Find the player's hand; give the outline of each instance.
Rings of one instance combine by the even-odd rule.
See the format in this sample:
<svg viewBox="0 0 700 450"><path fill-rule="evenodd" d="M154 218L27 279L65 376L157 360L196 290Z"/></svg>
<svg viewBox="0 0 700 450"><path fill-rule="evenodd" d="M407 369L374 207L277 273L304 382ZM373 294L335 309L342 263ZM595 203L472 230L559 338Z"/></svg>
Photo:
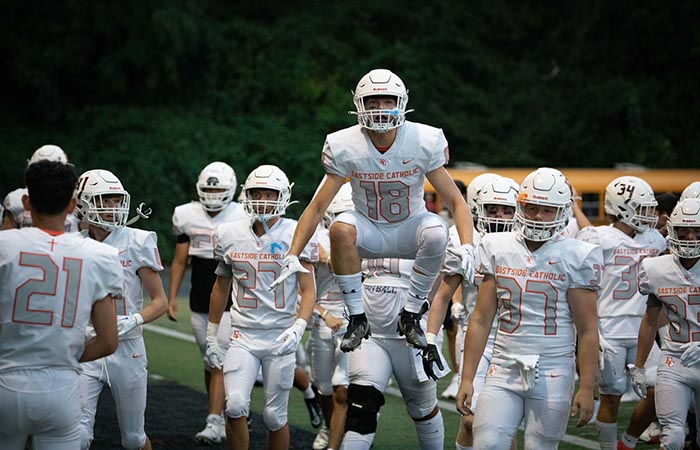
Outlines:
<svg viewBox="0 0 700 450"><path fill-rule="evenodd" d="M458 412L462 415L472 415L473 413L471 404L474 392L473 383L472 381L462 378L458 390L456 397L456 408Z"/></svg>
<svg viewBox="0 0 700 450"><path fill-rule="evenodd" d="M466 317L466 310L464 306L461 302L457 302L452 304L450 313L452 320L458 323L463 323Z"/></svg>
<svg viewBox="0 0 700 450"><path fill-rule="evenodd" d="M604 362L606 358L606 353L618 354L618 352L605 338L602 333L601 334L599 330L599 369L602 370L604 366Z"/></svg>
<svg viewBox="0 0 700 450"><path fill-rule="evenodd" d="M327 326L335 333L339 331L345 323L343 319L336 316L329 312L326 316L324 320Z"/></svg>
<svg viewBox="0 0 700 450"><path fill-rule="evenodd" d="M683 352L681 355L681 364L685 367L689 367L697 364L700 360L700 342L690 342L680 347Z"/></svg>
<svg viewBox="0 0 700 450"><path fill-rule="evenodd" d="M138 313L133 314L124 316L124 315L117 316L117 320L118 334L119 337L123 336L132 330L136 327L144 323L144 318Z"/></svg>
<svg viewBox="0 0 700 450"><path fill-rule="evenodd" d="M167 315L169 320L176 322L179 309L179 306L177 300L173 300L175 301L169 301L168 304Z"/></svg>
<svg viewBox="0 0 700 450"><path fill-rule="evenodd" d="M306 320L301 318L297 318L293 325L287 329L275 339L274 343L282 343L278 349L278 355L285 355L295 353L300 343L307 324Z"/></svg>
<svg viewBox="0 0 700 450"><path fill-rule="evenodd" d="M437 381L438 378L433 369L433 363L436 363L438 367L441 371L444 370L444 366L442 362L436 346L436 335L429 332L426 335L427 347L421 351L422 362L425 373L431 380Z"/></svg>
<svg viewBox="0 0 700 450"><path fill-rule="evenodd" d="M571 410L571 418L579 414L579 420L577 423L577 427L581 427L587 424L592 419L594 410L594 403L593 392L590 390L586 390L580 389L576 394L573 400Z"/></svg>
<svg viewBox="0 0 700 450"><path fill-rule="evenodd" d="M639 397L643 399L647 397L647 389L646 370L643 368L639 368L631 364L628 366L630 373L632 385L634 391Z"/></svg>
<svg viewBox="0 0 700 450"><path fill-rule="evenodd" d="M457 248L448 247L447 250L460 259L460 274L463 278L465 283L469 285L473 284L474 272L474 250L472 244L464 244Z"/></svg>
<svg viewBox="0 0 700 450"><path fill-rule="evenodd" d="M211 322L208 322L207 326L206 343L206 347L204 359L208 367L222 370L224 361L225 353L221 348L218 341L217 336L219 324Z"/></svg>
<svg viewBox="0 0 700 450"><path fill-rule="evenodd" d="M283 267L278 277L270 284L269 291L273 291L280 285L288 278L294 274L298 272L305 273L310 273L307 269L303 267L297 255L290 255L292 254L286 256L283 262Z"/></svg>

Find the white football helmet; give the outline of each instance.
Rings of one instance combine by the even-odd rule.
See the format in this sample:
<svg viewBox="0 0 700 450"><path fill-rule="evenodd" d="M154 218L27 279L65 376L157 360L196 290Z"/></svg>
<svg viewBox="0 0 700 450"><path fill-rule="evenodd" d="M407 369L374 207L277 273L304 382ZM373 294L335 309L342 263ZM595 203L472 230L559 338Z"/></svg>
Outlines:
<svg viewBox="0 0 700 450"><path fill-rule="evenodd" d="M686 187L679 198L679 202L684 200L687 198L700 198L700 181L695 181Z"/></svg>
<svg viewBox="0 0 700 450"><path fill-rule="evenodd" d="M39 161L46 160L59 162L64 164L68 164L68 159L66 153L58 146L49 144L41 147L34 151L34 152L28 161L28 166Z"/></svg>
<svg viewBox="0 0 700 450"><path fill-rule="evenodd" d="M290 183L285 173L275 165L261 165L249 174L243 187L243 205L246 213L251 217L257 220L266 221L274 217L280 216L284 215L287 207L296 202L290 202L291 194L291 189L295 183ZM278 199L275 201L259 200L253 200L249 191L253 189L269 189L279 191ZM266 211L271 208L270 212L258 212L261 211Z"/></svg>
<svg viewBox="0 0 700 450"><path fill-rule="evenodd" d="M480 190L486 185L498 177L500 176L493 173L483 173L474 177L467 187L466 201L472 215L472 219L476 224L479 213L479 206L477 203L477 196Z"/></svg>
<svg viewBox="0 0 700 450"><path fill-rule="evenodd" d="M515 210L517 206L517 201L519 186L513 179L505 177L498 176L480 189L477 195L476 202L479 207L479 211L477 217L476 229L480 233L511 231L514 222L514 218L497 218L488 216L488 205L497 205L510 206Z"/></svg>
<svg viewBox="0 0 700 450"><path fill-rule="evenodd" d="M130 195L123 187L119 179L109 171L101 169L94 169L83 173L78 179L74 193L77 202L75 214L78 218L106 230L112 230L125 226L128 218L130 203ZM121 196L121 200L116 203L106 200L105 197L116 195Z"/></svg>
<svg viewBox="0 0 700 450"><path fill-rule="evenodd" d="M397 75L386 69L374 69L365 75L358 83L353 95L353 100L357 111L349 112L357 115L359 126L381 133L385 133L402 125L405 120L405 114L412 111L406 109L408 98L408 92L403 82ZM396 97L396 107L391 110L366 110L365 105L365 99L372 96Z"/></svg>
<svg viewBox="0 0 700 450"><path fill-rule="evenodd" d="M532 241L547 241L560 233L566 226L572 210L572 192L570 184L566 178L559 170L544 167L536 170L527 175L521 185L516 207L515 220L513 229L526 239ZM527 204L531 204L558 208L553 221L546 222L527 219L524 213Z"/></svg>
<svg viewBox="0 0 700 450"><path fill-rule="evenodd" d="M688 198L681 201L677 204L667 222L668 234L668 246L670 251L679 257L691 259L700 257L700 239L700 221L700 199L696 198ZM696 240L680 240L678 233L678 229L684 227L696 227Z"/></svg>
<svg viewBox="0 0 700 450"><path fill-rule="evenodd" d="M346 211L354 210L355 209L352 197L352 188L349 182L342 185L327 209L322 219L322 224L324 228L328 229L335 218L340 214Z"/></svg>
<svg viewBox="0 0 700 450"><path fill-rule="evenodd" d="M196 185L199 200L202 204L205 210L210 212L221 211L233 200L237 185L237 181L235 172L233 168L227 164L222 162L212 162L205 167L200 173ZM206 189L212 189L223 190L219 192L207 192Z"/></svg>
<svg viewBox="0 0 700 450"><path fill-rule="evenodd" d="M647 182L640 178L632 176L622 176L610 182L605 191L605 213L616 218L621 222L628 225L640 233L655 228L658 218L654 212L657 205L653 190Z"/></svg>

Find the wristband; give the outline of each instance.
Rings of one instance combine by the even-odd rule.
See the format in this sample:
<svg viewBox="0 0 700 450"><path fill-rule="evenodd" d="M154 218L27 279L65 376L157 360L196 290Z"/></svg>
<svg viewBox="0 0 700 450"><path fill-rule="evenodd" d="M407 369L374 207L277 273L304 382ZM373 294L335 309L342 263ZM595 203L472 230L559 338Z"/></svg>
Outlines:
<svg viewBox="0 0 700 450"><path fill-rule="evenodd" d="M321 315L321 318L325 321L327 315L329 311L329 310L326 309Z"/></svg>

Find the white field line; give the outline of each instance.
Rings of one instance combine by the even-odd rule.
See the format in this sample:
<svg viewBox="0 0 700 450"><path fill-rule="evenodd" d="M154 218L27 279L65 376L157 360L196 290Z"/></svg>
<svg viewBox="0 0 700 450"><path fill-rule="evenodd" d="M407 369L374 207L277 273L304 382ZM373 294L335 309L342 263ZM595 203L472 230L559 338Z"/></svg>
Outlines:
<svg viewBox="0 0 700 450"><path fill-rule="evenodd" d="M143 326L145 330L159 334L193 343L197 342L191 334L182 332L151 324L145 324ZM566 434L562 440L568 443L573 444L588 449L600 449L598 442L576 436ZM444 411L455 413L457 413L455 406L454 401L438 400L438 406ZM387 387L386 393L397 397L401 397L400 391L396 388L392 387Z"/></svg>

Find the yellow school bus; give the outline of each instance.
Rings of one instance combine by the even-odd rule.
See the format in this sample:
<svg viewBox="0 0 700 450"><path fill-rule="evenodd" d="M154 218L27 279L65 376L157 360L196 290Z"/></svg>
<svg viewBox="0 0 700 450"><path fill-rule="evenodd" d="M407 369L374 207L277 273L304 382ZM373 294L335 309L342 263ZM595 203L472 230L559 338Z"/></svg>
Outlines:
<svg viewBox="0 0 700 450"><path fill-rule="evenodd" d="M605 223L604 200L605 189L610 182L616 178L626 175L636 176L648 182L657 194L671 192L679 195L689 184L695 181L700 181L700 169L603 169L581 168L557 168L564 173L583 200L582 206L585 213L592 222L597 225ZM511 178L519 183L536 168L488 168L470 169L448 168L448 171L455 180L460 180L467 186L475 176L487 172ZM435 207L439 212L440 206L439 199L430 183L426 182L425 189L427 203L434 202Z"/></svg>

